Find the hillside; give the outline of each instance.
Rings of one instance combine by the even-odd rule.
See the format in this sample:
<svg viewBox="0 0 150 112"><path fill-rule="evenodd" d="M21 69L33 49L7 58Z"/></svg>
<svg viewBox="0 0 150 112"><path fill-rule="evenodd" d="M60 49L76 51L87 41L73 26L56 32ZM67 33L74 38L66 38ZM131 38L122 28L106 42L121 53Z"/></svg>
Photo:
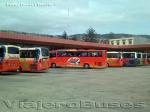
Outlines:
<svg viewBox="0 0 150 112"><path fill-rule="evenodd" d="M96 37L99 39L106 39L107 40L108 39L121 38L136 37L136 38L140 37L144 37L150 39L150 35L140 35L126 34L121 33L119 34L112 33L108 33L106 34L96 34ZM58 37L56 38L62 38L62 36L60 35L55 35L43 34L29 33L25 32L21 32L6 30L0 30L0 32L12 32L22 34L26 34L24 35L28 34L32 35L45 36L52 38ZM83 34L76 34L67 36L69 37L69 39L78 40L82 40L85 36L84 32Z"/></svg>

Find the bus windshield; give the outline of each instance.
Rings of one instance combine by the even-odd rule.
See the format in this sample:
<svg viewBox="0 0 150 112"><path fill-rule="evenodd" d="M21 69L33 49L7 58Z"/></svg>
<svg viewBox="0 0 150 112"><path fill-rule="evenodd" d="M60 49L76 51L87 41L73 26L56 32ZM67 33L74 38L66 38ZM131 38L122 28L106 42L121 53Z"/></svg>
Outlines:
<svg viewBox="0 0 150 112"><path fill-rule="evenodd" d="M46 48L41 48L42 56L45 57L49 56L49 50Z"/></svg>
<svg viewBox="0 0 150 112"><path fill-rule="evenodd" d="M0 57L4 57L4 48L0 48Z"/></svg>
<svg viewBox="0 0 150 112"><path fill-rule="evenodd" d="M147 58L147 54L143 54L143 58Z"/></svg>
<svg viewBox="0 0 150 112"><path fill-rule="evenodd" d="M123 58L135 58L135 53L123 53Z"/></svg>
<svg viewBox="0 0 150 112"><path fill-rule="evenodd" d="M20 53L20 58L37 58L37 54L36 50L21 50Z"/></svg>
<svg viewBox="0 0 150 112"><path fill-rule="evenodd" d="M121 54L119 53L107 53L107 58L121 58Z"/></svg>

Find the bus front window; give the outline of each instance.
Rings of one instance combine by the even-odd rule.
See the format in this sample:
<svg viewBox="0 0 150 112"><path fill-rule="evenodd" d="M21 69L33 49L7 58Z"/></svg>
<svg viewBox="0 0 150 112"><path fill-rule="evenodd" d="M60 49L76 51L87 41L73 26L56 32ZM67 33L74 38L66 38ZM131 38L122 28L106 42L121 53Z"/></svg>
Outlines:
<svg viewBox="0 0 150 112"><path fill-rule="evenodd" d="M5 53L4 50L4 48L0 48L0 57L4 57Z"/></svg>
<svg viewBox="0 0 150 112"><path fill-rule="evenodd" d="M107 53L107 58L121 58L121 54L119 53Z"/></svg>
<svg viewBox="0 0 150 112"><path fill-rule="evenodd" d="M40 56L40 49L36 49L35 53L36 51L34 58L39 58Z"/></svg>
<svg viewBox="0 0 150 112"><path fill-rule="evenodd" d="M42 53L42 56L45 57L49 57L49 52L47 48L43 48L41 49Z"/></svg>
<svg viewBox="0 0 150 112"><path fill-rule="evenodd" d="M123 56L125 58L135 58L135 54L133 53L124 53Z"/></svg>
<svg viewBox="0 0 150 112"><path fill-rule="evenodd" d="M20 58L37 58L38 57L36 51L34 50L21 50L20 53Z"/></svg>

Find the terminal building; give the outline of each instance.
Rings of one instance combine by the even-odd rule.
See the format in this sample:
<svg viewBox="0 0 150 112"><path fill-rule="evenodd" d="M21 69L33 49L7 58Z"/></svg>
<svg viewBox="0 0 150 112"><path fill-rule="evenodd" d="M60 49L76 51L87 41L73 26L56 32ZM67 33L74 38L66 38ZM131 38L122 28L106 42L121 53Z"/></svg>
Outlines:
<svg viewBox="0 0 150 112"><path fill-rule="evenodd" d="M150 43L150 39L149 38L141 37L130 37L126 38L119 38L113 39L109 39L109 44L112 45L133 45L146 44Z"/></svg>

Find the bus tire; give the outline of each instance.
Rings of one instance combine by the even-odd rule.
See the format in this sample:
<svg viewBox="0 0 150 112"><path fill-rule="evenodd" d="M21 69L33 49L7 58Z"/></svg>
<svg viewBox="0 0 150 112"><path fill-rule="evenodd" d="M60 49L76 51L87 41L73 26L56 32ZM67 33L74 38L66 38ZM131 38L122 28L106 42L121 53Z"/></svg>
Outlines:
<svg viewBox="0 0 150 112"><path fill-rule="evenodd" d="M22 68L20 66L17 70L17 72L22 72Z"/></svg>
<svg viewBox="0 0 150 112"><path fill-rule="evenodd" d="M51 66L51 68L56 68L56 64L54 63L52 63Z"/></svg>
<svg viewBox="0 0 150 112"><path fill-rule="evenodd" d="M89 69L90 68L89 64L85 63L87 64L84 64L83 68L85 69Z"/></svg>

